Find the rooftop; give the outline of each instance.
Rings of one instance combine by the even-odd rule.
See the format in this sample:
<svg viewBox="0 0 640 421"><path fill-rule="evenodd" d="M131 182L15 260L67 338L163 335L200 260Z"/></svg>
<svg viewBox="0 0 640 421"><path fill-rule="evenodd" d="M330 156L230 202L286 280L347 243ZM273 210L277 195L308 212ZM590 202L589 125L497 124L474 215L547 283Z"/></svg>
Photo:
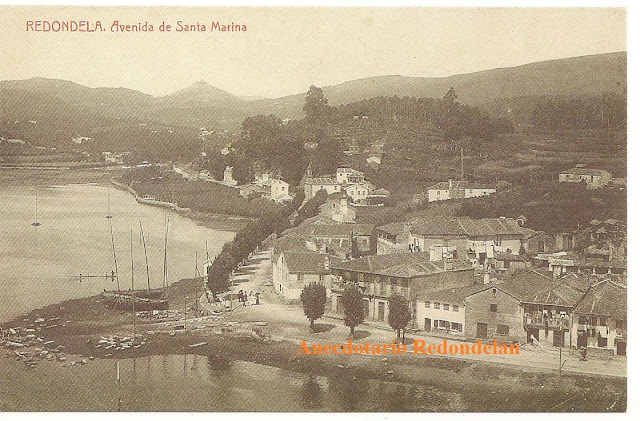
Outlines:
<svg viewBox="0 0 640 421"><path fill-rule="evenodd" d="M332 269L344 270L363 273L368 273L394 277L409 278L428 275L445 271L445 262L441 261L433 262L429 261L429 252L421 252L419 253L406 253L383 255L375 255L338 263L333 265ZM446 264L451 265L447 270L469 269L470 265L465 262L455 261Z"/></svg>
<svg viewBox="0 0 640 421"><path fill-rule="evenodd" d="M560 173L562 174L585 175L592 175L601 176L607 174L608 174L608 172L604 170L600 169L594 169L578 167L574 167L564 171Z"/></svg>
<svg viewBox="0 0 640 421"><path fill-rule="evenodd" d="M599 315L611 317L622 320L626 319L627 299L627 290L625 286L615 283L610 280L605 280L591 286L583 297L574 308L575 313L590 315Z"/></svg>
<svg viewBox="0 0 640 421"><path fill-rule="evenodd" d="M326 266L326 261L328 258L327 254L322 254L310 252L301 252L292 251L284 253L284 260L289 270L289 273L296 274L328 274L329 272Z"/></svg>
<svg viewBox="0 0 640 421"><path fill-rule="evenodd" d="M428 290L418 291L415 298L424 300L439 301L447 303L462 303L467 297L489 288L494 287L494 284L476 284L472 285L438 290Z"/></svg>

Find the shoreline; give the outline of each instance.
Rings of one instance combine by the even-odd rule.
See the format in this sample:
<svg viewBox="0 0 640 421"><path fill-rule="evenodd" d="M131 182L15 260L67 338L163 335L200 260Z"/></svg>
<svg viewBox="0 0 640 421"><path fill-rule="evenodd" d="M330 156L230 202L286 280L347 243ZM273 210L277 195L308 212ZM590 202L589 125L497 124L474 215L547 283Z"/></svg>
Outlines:
<svg viewBox="0 0 640 421"><path fill-rule="evenodd" d="M245 361L299 373L351 381L368 379L401 384L408 386L432 387L445 392L469 393L472 409L484 411L486 393L503 393L515 399L530 382L542 387L536 392L553 395L587 384L591 387L600 387L606 383L614 389L624 390L627 378L565 372L561 377L550 371L483 361L471 361L443 356L409 355L366 356L360 355L297 355L300 344L290 339L270 337L270 326L265 326L257 320L234 321L233 312L214 316L198 317L191 307L186 310L188 331L184 331L184 313L179 310L183 305L182 294L200 283L201 279L183 279L172 284L169 288L170 309L166 317L150 318L137 317L137 333L144 346L106 349L105 339L133 337L132 314L108 308L98 296L71 300L34 310L0 325L4 329L33 327L35 335L44 341L37 347L48 349L59 349L74 364L91 364L92 360L125 359L159 355L202 355L221 362ZM15 357L14 351L30 354L35 346L10 349L5 347L7 356ZM65 321L65 326L47 327L35 321L42 320ZM36 364L70 364L53 358L53 362L41 360ZM522 410L537 410L524 401ZM258 325L264 335L257 335L255 330Z"/></svg>
<svg viewBox="0 0 640 421"><path fill-rule="evenodd" d="M112 177L109 181L114 186L119 189L127 192L133 195L136 201L140 204L165 208L180 214L185 217L191 219L199 225L212 229L235 232L241 231L251 220L248 218L238 216L217 214L212 213L195 211L189 208L179 207L177 204L168 202L146 199L140 196L136 190L131 187L119 182Z"/></svg>

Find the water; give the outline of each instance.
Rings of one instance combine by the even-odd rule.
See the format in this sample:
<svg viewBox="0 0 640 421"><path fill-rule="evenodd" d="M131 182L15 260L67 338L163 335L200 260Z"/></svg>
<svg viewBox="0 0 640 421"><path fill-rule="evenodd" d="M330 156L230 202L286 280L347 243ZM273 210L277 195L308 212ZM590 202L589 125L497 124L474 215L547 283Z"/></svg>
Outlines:
<svg viewBox="0 0 640 421"><path fill-rule="evenodd" d="M112 187L92 184L72 184L57 186L33 185L28 187L4 183L0 188L0 322L8 320L30 310L69 299L86 297L108 290L116 290L116 283L103 277L115 269L107 211L110 202L120 285L122 289L130 289L131 283L130 234L133 229L134 279L136 288L147 288L147 279L144 252L140 234L140 221L144 230L149 261L151 287L161 287L163 280L165 209L137 203L131 194ZM205 240L208 245L209 256L215 256L226 242L233 238L234 233L209 229L198 225L191 220L170 211L168 246L168 282L195 276L195 253L198 253L200 275L205 258ZM80 282L71 278L80 274L102 275L102 278L89 278ZM38 220L42 225L34 228L36 195L38 199Z"/></svg>
<svg viewBox="0 0 640 421"><path fill-rule="evenodd" d="M83 366L61 367L59 362L43 362L34 369L26 369L22 363L2 358L0 364L3 374L0 378L0 411L28 410L33 411L190 411L321 411L386 410L419 410L433 404L434 398L446 402L457 401L447 394L432 392L421 386L409 386L398 383L363 379L357 383L350 380L308 375L250 362L218 360L196 355L169 355L120 360L120 387L116 380L116 360L94 360ZM443 409L451 408L448 403Z"/></svg>

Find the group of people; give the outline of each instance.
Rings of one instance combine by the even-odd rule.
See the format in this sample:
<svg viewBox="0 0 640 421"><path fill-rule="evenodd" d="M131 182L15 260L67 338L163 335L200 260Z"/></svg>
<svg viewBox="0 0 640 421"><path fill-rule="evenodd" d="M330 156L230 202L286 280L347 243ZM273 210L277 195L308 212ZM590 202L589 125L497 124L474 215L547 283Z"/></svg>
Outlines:
<svg viewBox="0 0 640 421"><path fill-rule="evenodd" d="M256 292L255 295L252 290L247 296L247 292L242 290L239 290L237 294L238 301L244 306L249 305L260 305L259 298L260 293Z"/></svg>

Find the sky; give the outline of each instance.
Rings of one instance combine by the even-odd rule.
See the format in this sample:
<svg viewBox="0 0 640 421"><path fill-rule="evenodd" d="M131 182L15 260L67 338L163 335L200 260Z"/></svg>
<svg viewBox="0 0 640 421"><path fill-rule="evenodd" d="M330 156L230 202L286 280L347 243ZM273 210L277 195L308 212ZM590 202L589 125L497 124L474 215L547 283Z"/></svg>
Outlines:
<svg viewBox="0 0 640 421"><path fill-rule="evenodd" d="M624 9L584 8L371 8L317 8L113 7L109 8L30 6L0 6L0 80L24 79L34 77L65 79L87 86L125 87L157 96L169 94L201 80L236 95L274 98L306 91L310 85L326 86L366 77L385 75L440 77L561 58L626 50L626 15ZM86 33L26 31L27 21L75 20L100 21L107 31ZM206 32L159 32L159 26L163 21L177 28L177 22L205 24ZM149 23L154 26L154 32L110 32L113 21L125 24ZM246 25L247 32L210 32L213 21Z"/></svg>

